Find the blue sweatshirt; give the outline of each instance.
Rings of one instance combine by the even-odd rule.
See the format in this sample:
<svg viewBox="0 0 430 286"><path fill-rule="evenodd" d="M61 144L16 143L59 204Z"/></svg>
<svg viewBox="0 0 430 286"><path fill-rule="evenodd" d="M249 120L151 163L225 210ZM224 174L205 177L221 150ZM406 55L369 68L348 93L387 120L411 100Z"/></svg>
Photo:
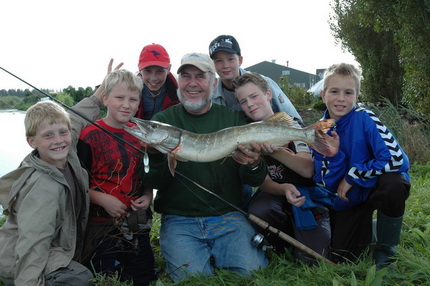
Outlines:
<svg viewBox="0 0 430 286"><path fill-rule="evenodd" d="M347 195L349 202L343 202L338 198L335 203L334 208L338 210L346 209L365 201L372 190L377 184L378 176L387 172L399 172L410 182L410 178L408 173L409 167L409 159L393 135L388 129L375 115L372 111L363 108L355 107L346 115L337 121L335 125L329 132L332 130L337 132L340 138L340 150L335 156L331 157L324 156L313 150L315 170L314 181L323 186L333 193L337 191L339 184L343 178L353 186ZM323 119L330 118L327 110L324 115Z"/></svg>

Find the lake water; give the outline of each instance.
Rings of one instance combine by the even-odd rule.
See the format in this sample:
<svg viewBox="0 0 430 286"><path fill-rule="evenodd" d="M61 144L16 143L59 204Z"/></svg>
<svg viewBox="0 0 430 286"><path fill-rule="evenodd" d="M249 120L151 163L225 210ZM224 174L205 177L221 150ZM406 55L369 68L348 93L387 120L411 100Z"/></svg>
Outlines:
<svg viewBox="0 0 430 286"><path fill-rule="evenodd" d="M24 123L25 112L14 110L0 110L0 132L1 136L0 143L0 177L18 167L20 163L24 158L32 149L26 141ZM2 207L0 204L0 217L2 213Z"/></svg>
<svg viewBox="0 0 430 286"><path fill-rule="evenodd" d="M24 123L25 112L14 110L0 110L0 132L1 136L0 145L0 176L1 176L17 168L22 160L32 149L26 141Z"/></svg>

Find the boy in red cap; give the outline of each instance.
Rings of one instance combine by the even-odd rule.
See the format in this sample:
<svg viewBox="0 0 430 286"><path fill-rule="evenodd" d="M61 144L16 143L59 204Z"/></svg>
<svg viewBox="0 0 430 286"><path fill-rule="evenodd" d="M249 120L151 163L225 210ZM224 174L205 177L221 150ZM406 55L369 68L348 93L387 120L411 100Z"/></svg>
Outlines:
<svg viewBox="0 0 430 286"><path fill-rule="evenodd" d="M144 47L141 52L138 65L139 70L139 74L143 79L144 83L144 87L142 91L142 95L138 111L136 117L147 120L151 119L154 114L179 103L177 92L178 85L176 79L170 71L171 66L169 54L167 52L164 47L158 44L151 44Z"/></svg>

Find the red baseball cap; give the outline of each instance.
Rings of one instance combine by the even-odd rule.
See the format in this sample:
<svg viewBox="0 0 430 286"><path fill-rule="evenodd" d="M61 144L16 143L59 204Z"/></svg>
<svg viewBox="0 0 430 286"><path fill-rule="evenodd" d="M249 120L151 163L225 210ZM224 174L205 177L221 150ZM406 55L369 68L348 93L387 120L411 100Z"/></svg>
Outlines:
<svg viewBox="0 0 430 286"><path fill-rule="evenodd" d="M143 48L140 54L139 62L138 66L140 71L141 70L149 66L159 66L164 68L168 68L170 64L170 59L169 55L163 46L156 44L152 44L148 45Z"/></svg>

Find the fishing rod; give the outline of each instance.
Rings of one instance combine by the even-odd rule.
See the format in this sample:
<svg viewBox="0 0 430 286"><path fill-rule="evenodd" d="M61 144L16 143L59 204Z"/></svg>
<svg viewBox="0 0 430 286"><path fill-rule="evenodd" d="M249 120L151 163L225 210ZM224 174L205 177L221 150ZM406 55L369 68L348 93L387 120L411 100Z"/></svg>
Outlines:
<svg viewBox="0 0 430 286"><path fill-rule="evenodd" d="M280 238L289 243L295 247L310 255L317 259L323 260L327 263L334 265L335 263L316 252L302 243L293 238L287 234L278 229L274 227L270 226L270 224L254 215L246 212L238 207L229 202L217 194L213 192L179 172L175 170L175 173L192 183L198 187L219 199L228 205L232 207L244 215L250 220L263 229L268 230Z"/></svg>
<svg viewBox="0 0 430 286"><path fill-rule="evenodd" d="M224 199L181 173L175 170L177 174L195 185L203 190L216 197L228 205L232 207L244 215L250 220L263 229L268 230L280 238L306 253L316 258L324 261L330 264L336 264L295 239L278 229L270 226L270 224L254 215L246 212L234 205ZM65 104L58 100L53 97L47 93L41 90L24 80L7 70L0 66L0 69L28 85L39 92L45 95L68 110L74 113L102 130L108 134L112 136L118 140L130 146L140 152L144 154L144 161L148 160L147 153L138 148L115 134L106 129L84 115L74 110Z"/></svg>
<svg viewBox="0 0 430 286"><path fill-rule="evenodd" d="M43 91L31 84L16 75L0 66L0 69L4 71L14 77L23 82L37 91L48 97L52 100L64 107L66 109L70 111L89 122L89 123L94 125L111 136L120 141L128 145L139 152L142 153L147 156L147 152L143 151L134 145L115 134L105 128L89 118L75 110L70 107L62 102L58 100L49 94Z"/></svg>

